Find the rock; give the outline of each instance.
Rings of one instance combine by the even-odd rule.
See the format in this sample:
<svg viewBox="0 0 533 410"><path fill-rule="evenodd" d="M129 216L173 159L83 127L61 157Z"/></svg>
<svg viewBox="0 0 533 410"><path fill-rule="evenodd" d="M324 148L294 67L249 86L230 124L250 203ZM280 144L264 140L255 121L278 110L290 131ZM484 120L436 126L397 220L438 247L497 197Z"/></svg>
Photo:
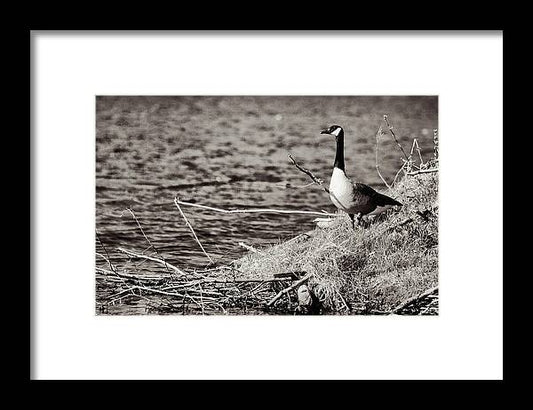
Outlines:
<svg viewBox="0 0 533 410"><path fill-rule="evenodd" d="M335 218L316 218L312 221L315 222L318 227L323 229L325 228L329 228L332 224L334 222Z"/></svg>
<svg viewBox="0 0 533 410"><path fill-rule="evenodd" d="M311 293L307 285L304 284L299 287L297 291L298 300L299 306L311 306L313 302L312 300Z"/></svg>
<svg viewBox="0 0 533 410"><path fill-rule="evenodd" d="M295 314L319 314L321 309L321 305L318 299L311 290L308 285L304 284L298 288L297 292L298 302L298 306L295 311Z"/></svg>

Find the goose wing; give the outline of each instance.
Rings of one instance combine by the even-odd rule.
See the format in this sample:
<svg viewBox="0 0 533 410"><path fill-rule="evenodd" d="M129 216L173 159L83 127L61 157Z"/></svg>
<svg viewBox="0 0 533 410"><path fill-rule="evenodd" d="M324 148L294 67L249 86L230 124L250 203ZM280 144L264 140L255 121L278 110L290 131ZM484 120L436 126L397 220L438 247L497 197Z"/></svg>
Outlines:
<svg viewBox="0 0 533 410"><path fill-rule="evenodd" d="M387 196L376 191L369 186L361 183L354 183L354 200L358 200L360 202L371 202L377 206L383 207L389 205L395 205L402 206L402 204L394 199Z"/></svg>

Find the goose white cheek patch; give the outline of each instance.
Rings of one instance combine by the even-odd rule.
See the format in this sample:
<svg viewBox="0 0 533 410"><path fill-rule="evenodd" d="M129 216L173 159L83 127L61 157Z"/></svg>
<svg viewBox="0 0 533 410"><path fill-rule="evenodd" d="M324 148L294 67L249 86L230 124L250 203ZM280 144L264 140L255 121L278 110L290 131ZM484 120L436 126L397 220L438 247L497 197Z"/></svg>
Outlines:
<svg viewBox="0 0 533 410"><path fill-rule="evenodd" d="M338 128L334 130L331 134L337 137L339 134L341 129L339 128Z"/></svg>

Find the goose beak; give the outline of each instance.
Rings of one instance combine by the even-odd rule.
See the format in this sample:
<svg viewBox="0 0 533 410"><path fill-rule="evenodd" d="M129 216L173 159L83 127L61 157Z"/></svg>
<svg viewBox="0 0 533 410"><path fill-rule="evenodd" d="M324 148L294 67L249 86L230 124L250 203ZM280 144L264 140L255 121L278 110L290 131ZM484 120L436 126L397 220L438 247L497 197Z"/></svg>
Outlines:
<svg viewBox="0 0 533 410"><path fill-rule="evenodd" d="M329 134L329 130L327 129L325 129L321 131L320 134Z"/></svg>

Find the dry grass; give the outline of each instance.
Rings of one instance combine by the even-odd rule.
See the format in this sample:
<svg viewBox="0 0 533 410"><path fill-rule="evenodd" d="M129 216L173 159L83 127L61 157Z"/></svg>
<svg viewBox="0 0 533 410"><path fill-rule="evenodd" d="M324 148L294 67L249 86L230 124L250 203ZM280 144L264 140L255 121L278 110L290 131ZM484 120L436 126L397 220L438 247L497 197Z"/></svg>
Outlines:
<svg viewBox="0 0 533 410"><path fill-rule="evenodd" d="M290 271L304 271L313 275L308 284L321 301L325 312L360 314L384 313L390 311L407 299L418 295L438 284L438 206L437 202L438 182L438 172L404 176L387 194L405 204L400 211L382 215L365 229L361 228L352 229L348 215L340 212L330 226L324 229L318 228L291 241L260 249L261 253L250 253L233 264L246 277L266 278L278 273ZM281 299L280 304L287 303Z"/></svg>

